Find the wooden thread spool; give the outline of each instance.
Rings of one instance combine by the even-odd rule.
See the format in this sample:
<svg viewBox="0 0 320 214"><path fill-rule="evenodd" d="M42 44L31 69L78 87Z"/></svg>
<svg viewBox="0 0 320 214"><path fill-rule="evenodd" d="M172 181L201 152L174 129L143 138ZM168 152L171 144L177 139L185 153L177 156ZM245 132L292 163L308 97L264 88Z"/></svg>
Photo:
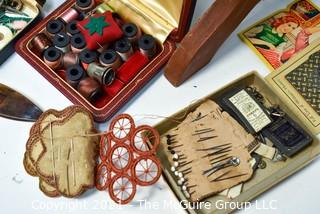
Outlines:
<svg viewBox="0 0 320 214"><path fill-rule="evenodd" d="M77 26L78 21L76 20L72 20L74 21L69 22L66 27L66 32L71 36L75 35L76 34L80 33L80 31Z"/></svg>
<svg viewBox="0 0 320 214"><path fill-rule="evenodd" d="M95 5L95 1L93 0L76 0L76 5L75 5L78 10L85 12L87 12L93 9L94 9Z"/></svg>
<svg viewBox="0 0 320 214"><path fill-rule="evenodd" d="M124 34L125 37L133 44L134 44L138 41L141 36L141 32L140 28L136 27L138 26L132 23L127 23L129 24L126 24L122 26L122 30Z"/></svg>
<svg viewBox="0 0 320 214"><path fill-rule="evenodd" d="M125 38L125 39L118 40L115 44L115 49L118 54L119 54L123 61L127 61L133 54L133 49L131 44L129 40Z"/></svg>
<svg viewBox="0 0 320 214"><path fill-rule="evenodd" d="M58 49L54 47L50 47L44 51L44 60L46 65L48 65L51 69L55 70L60 68L62 64L62 52Z"/></svg>
<svg viewBox="0 0 320 214"><path fill-rule="evenodd" d="M100 57L99 58L100 64L104 66L105 67L112 67L112 68L115 72L121 66L122 62L120 57L117 53L116 51L109 49L101 53Z"/></svg>
<svg viewBox="0 0 320 214"><path fill-rule="evenodd" d="M74 8L72 7L67 10L59 17L61 21L62 20L65 24L67 24L72 21L78 19L79 15L79 12Z"/></svg>
<svg viewBox="0 0 320 214"><path fill-rule="evenodd" d="M46 31L48 35L52 38L54 37L54 35L63 31L64 31L65 26L63 22L61 20L57 19L55 20L51 20L47 23L46 27Z"/></svg>
<svg viewBox="0 0 320 214"><path fill-rule="evenodd" d="M35 52L38 56L42 57L45 50L52 46L52 44L51 40L47 37L47 35L43 33L40 33L34 37L31 42L32 45Z"/></svg>
<svg viewBox="0 0 320 214"><path fill-rule="evenodd" d="M98 53L96 51L92 51L87 49L84 49L84 50L80 52L79 57L82 64L85 70L87 70L87 69L89 65L90 64L94 62L97 62L98 57Z"/></svg>
<svg viewBox="0 0 320 214"><path fill-rule="evenodd" d="M79 53L83 50L84 50L86 46L86 42L84 37L83 35L79 33L80 34L73 35L71 38L71 49L73 52L78 54Z"/></svg>
<svg viewBox="0 0 320 214"><path fill-rule="evenodd" d="M156 55L157 51L156 41L154 37L150 35L143 35L139 40L138 44L139 46L140 52L146 56L150 59L154 57Z"/></svg>
<svg viewBox="0 0 320 214"><path fill-rule="evenodd" d="M64 53L66 53L70 51L70 37L66 34L67 33L61 32L57 34L56 34L53 39L53 43L55 47L62 51Z"/></svg>
<svg viewBox="0 0 320 214"><path fill-rule="evenodd" d="M67 81L73 88L77 88L78 85L80 81L86 77L86 75L84 69L79 65L72 65L74 66L70 66L66 71L66 75Z"/></svg>
<svg viewBox="0 0 320 214"><path fill-rule="evenodd" d="M102 94L101 85L95 80L89 77L87 77L85 78L79 82L78 87L78 91L83 97L91 102L97 100Z"/></svg>
<svg viewBox="0 0 320 214"><path fill-rule="evenodd" d="M71 66L79 64L79 56L77 54L70 52L66 53L65 53L63 57L63 67L66 69L70 67Z"/></svg>

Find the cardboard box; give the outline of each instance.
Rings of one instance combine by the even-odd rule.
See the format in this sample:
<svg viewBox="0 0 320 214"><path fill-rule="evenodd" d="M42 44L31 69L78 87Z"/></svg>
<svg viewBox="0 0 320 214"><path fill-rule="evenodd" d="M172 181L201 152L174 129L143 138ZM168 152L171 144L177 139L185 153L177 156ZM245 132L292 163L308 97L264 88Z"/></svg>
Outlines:
<svg viewBox="0 0 320 214"><path fill-rule="evenodd" d="M171 129L177 126L176 120L171 118L179 118L179 121L183 121L183 117L197 108L204 101L208 99L216 100L221 95L237 87L254 86L260 91L267 101L273 104L279 104L282 109L308 132L312 133L311 129L307 127L300 116L296 114L292 105L282 100L275 90L271 88L269 84L255 72L252 72L233 82L201 99L199 101L169 117L155 126L162 137L161 140L161 144L157 155L162 164L164 176L179 201L187 200L175 180L175 175L171 172L168 157L166 155L164 146L166 143L165 133ZM289 176L305 166L317 157L320 152L320 145L314 134L314 142L308 147L296 155L292 158L288 158L285 162L275 162L265 159L267 166L265 169L257 170L252 178L244 184L242 192L239 196L232 200L227 200L221 196L212 196L206 199L212 204L211 209L204 209L195 210L189 209L188 212L191 213L203 214L210 213L224 213L231 212L231 209L219 209L215 206L217 202L225 201L232 202L236 202L241 205L241 203L250 201L265 191L266 191Z"/></svg>

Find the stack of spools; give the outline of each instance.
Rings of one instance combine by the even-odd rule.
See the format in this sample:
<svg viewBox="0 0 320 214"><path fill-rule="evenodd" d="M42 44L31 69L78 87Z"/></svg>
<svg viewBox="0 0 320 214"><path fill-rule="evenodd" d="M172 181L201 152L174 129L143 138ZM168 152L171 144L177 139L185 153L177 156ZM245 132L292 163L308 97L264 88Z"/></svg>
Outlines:
<svg viewBox="0 0 320 214"><path fill-rule="evenodd" d="M100 99L105 95L114 96L141 71L157 53L157 43L153 36L149 35L143 34L138 26L132 23L126 23L105 3L96 6L94 0L77 0L75 5L65 12L58 18L49 21L43 31L33 38L32 43L32 48L35 52L45 63L48 67L54 71L89 101L99 107L104 102Z"/></svg>

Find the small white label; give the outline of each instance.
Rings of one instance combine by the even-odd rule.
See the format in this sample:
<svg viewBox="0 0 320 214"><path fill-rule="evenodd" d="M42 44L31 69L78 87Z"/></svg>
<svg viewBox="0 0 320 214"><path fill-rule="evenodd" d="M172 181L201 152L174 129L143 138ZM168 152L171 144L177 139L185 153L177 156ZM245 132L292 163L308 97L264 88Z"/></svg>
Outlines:
<svg viewBox="0 0 320 214"><path fill-rule="evenodd" d="M229 99L232 104L236 107L249 123L255 131L256 132L258 132L272 122L270 119L252 97L244 90L242 90Z"/></svg>

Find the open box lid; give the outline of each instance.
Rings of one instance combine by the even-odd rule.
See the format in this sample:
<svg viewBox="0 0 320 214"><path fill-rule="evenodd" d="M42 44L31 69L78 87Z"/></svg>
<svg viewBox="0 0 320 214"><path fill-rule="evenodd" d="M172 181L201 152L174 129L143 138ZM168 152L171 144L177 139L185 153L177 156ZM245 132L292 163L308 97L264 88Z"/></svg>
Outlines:
<svg viewBox="0 0 320 214"><path fill-rule="evenodd" d="M277 95L285 102L292 107L294 113L307 127L314 135L320 134L320 40L318 40L302 51L295 56L279 69L269 74L266 78L266 80Z"/></svg>
<svg viewBox="0 0 320 214"><path fill-rule="evenodd" d="M192 75L210 62L212 58L222 44L236 28L251 10L260 0L249 0L245 1L241 0L216 0L185 37L169 61L165 69L165 76L174 86L178 86L181 84Z"/></svg>
<svg viewBox="0 0 320 214"><path fill-rule="evenodd" d="M198 0L183 0L182 5L180 19L179 21L178 28L174 29L170 36L171 39L176 42L180 42L184 37L187 33L190 27L194 12L197 1Z"/></svg>
<svg viewBox="0 0 320 214"><path fill-rule="evenodd" d="M132 22L140 26L145 33L153 35L158 41L162 44L168 39L178 42L182 40L184 36L187 32L190 26L192 20L193 14L197 0L151 0L104 0L109 6L125 20L128 22Z"/></svg>

